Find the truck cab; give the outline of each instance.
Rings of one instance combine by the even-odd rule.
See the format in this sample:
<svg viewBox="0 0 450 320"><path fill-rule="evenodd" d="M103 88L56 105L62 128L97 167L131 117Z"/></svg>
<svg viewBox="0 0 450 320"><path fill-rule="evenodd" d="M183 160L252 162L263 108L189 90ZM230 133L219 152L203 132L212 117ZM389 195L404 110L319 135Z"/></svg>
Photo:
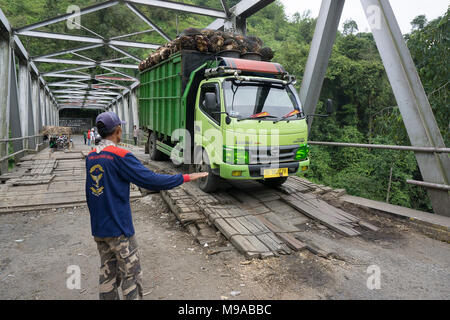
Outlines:
<svg viewBox="0 0 450 320"><path fill-rule="evenodd" d="M231 179L260 179L271 186L278 186L285 182L289 175L298 175L304 173L309 167L306 120L299 98L293 85L293 79L286 76L281 66L267 62L260 62L237 59L226 59L223 68L208 69L204 72L208 78L200 82L195 103L194 138L195 152L197 156L196 167L198 171L209 171L209 177L200 182L200 187L205 191L211 192L217 188L218 178Z"/></svg>

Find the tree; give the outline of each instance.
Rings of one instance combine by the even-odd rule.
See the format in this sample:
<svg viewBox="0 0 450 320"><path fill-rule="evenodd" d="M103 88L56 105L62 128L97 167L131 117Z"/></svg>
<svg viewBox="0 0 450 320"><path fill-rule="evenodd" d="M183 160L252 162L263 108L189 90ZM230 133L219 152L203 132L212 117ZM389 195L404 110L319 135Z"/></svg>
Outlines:
<svg viewBox="0 0 450 320"><path fill-rule="evenodd" d="M427 19L425 15L420 15L416 17L411 21L411 25L413 29L414 30L419 30L424 28L424 27L427 23Z"/></svg>
<svg viewBox="0 0 450 320"><path fill-rule="evenodd" d="M343 25L343 34L346 35L350 35L358 31L358 26L356 22L353 19L349 19L345 21Z"/></svg>

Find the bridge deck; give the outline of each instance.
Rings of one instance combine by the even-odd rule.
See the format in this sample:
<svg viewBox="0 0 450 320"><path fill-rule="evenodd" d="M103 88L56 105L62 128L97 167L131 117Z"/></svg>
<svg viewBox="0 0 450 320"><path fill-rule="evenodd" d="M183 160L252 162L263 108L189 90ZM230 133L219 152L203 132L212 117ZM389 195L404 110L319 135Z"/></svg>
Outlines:
<svg viewBox="0 0 450 320"><path fill-rule="evenodd" d="M61 151L52 152L47 148L35 154L29 155L21 158L14 172L8 174L3 178L4 184L0 184L0 213L5 213L31 211L65 207L70 207L85 204L85 156L91 148L83 143L81 137L74 137L74 148L67 152ZM140 191L134 186L131 193L131 197L136 197L140 196Z"/></svg>

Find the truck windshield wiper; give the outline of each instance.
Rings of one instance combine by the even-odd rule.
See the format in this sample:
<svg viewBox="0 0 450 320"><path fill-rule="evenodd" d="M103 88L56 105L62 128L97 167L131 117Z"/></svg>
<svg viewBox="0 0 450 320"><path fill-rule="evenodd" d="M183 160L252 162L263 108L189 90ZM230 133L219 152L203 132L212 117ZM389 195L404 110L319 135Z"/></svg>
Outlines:
<svg viewBox="0 0 450 320"><path fill-rule="evenodd" d="M237 119L237 121L250 120L254 119L271 118L278 118L278 117L270 115L263 115L255 117L254 118L254 114L253 116L245 117L246 118L241 118Z"/></svg>
<svg viewBox="0 0 450 320"><path fill-rule="evenodd" d="M295 115L301 114L299 113L301 112L297 110L293 110L293 111L286 115L280 118L273 122L274 124L278 122L289 118Z"/></svg>

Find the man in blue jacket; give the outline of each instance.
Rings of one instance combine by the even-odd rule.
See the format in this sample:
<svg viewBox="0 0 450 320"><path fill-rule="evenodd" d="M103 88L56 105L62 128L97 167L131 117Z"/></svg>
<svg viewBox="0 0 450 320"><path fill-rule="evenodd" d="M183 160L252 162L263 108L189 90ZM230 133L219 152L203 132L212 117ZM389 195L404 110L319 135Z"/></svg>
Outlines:
<svg viewBox="0 0 450 320"><path fill-rule="evenodd" d="M129 201L130 183L149 190L164 190L171 189L184 183L204 177L209 173L203 173L168 175L154 173L143 165L134 155L127 150L117 147L117 145L121 140L122 129L120 124L124 124L114 112L105 112L97 116L96 125L103 140L98 144L86 158L86 196L90 215L92 234L97 244L101 261L99 282L100 286L100 299L119 299L118 288L121 287L124 299L142 299L142 274Z"/></svg>

